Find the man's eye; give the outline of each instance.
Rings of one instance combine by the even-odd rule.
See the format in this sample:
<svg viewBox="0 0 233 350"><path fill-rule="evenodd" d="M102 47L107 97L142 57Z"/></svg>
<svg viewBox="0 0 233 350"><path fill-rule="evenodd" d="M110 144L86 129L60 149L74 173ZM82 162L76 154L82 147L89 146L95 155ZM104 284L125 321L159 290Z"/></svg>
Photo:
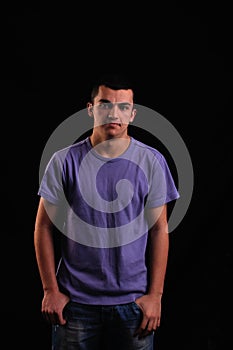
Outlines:
<svg viewBox="0 0 233 350"><path fill-rule="evenodd" d="M112 108L112 105L109 103L100 103L99 106L99 108L107 110Z"/></svg>
<svg viewBox="0 0 233 350"><path fill-rule="evenodd" d="M130 105L126 104L119 104L119 109L123 111L126 111L130 109Z"/></svg>

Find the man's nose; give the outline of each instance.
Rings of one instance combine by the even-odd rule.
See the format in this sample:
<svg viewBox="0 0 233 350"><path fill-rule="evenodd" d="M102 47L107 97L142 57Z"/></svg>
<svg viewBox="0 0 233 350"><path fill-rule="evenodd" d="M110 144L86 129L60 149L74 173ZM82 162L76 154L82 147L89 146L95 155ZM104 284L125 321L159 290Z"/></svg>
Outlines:
<svg viewBox="0 0 233 350"><path fill-rule="evenodd" d="M118 119L119 115L118 117L118 107L117 105L113 105L109 113L108 117L111 119Z"/></svg>

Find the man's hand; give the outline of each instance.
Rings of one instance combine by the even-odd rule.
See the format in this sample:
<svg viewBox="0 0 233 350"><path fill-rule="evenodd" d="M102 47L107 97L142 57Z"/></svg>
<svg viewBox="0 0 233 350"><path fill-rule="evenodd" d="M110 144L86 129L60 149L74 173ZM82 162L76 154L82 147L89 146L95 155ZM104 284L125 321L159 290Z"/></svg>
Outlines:
<svg viewBox="0 0 233 350"><path fill-rule="evenodd" d="M42 303L42 310L41 308L42 313L46 320L52 324L57 325L57 324L62 325L63 325L67 322L66 321L63 316L63 311L65 306L69 301L70 300L68 296L58 291L54 292L48 291L46 291L43 298Z"/></svg>
<svg viewBox="0 0 233 350"><path fill-rule="evenodd" d="M141 323L138 329L136 330L135 335L136 337L138 334L139 338L140 338L144 337L153 332L160 326L161 310L161 296L156 297L152 295L147 294L135 300L135 303L139 306L142 311L143 315L143 318Z"/></svg>

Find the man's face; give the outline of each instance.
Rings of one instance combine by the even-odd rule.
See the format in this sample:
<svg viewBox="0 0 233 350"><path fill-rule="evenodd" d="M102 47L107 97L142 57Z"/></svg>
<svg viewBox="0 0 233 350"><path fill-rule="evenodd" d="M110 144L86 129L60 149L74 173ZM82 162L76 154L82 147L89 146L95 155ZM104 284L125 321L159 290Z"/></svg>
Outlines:
<svg viewBox="0 0 233 350"><path fill-rule="evenodd" d="M99 131L110 137L124 137L127 133L127 129L129 122L132 122L135 116L136 112L134 108L133 101L133 94L132 90L113 90L104 86L100 86L98 94L94 100L94 104L88 106L89 115L92 115L94 118L94 127L98 127Z"/></svg>

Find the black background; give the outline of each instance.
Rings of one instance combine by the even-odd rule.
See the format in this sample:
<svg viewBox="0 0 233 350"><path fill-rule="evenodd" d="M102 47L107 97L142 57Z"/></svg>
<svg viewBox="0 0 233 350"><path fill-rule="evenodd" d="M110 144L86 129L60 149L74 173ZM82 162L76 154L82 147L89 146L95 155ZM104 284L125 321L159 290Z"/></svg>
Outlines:
<svg viewBox="0 0 233 350"><path fill-rule="evenodd" d="M50 328L41 317L40 310L42 290L34 256L33 235L35 217L38 203L39 167L40 159L47 140L56 127L64 120L79 110L85 108L94 78L106 72L124 72L133 78L138 85L140 104L156 110L170 121L178 131L188 148L194 168L194 187L192 200L184 219L171 235L171 250L163 300L163 313L162 324L157 334L156 349L163 350L172 347L186 350L199 349L208 344L208 350L224 349L231 335L230 323L232 286L229 278L232 266L232 248L230 244L232 183L231 150L232 146L230 100L232 92L231 30L230 11L224 6L194 8L175 5L162 8L151 6L145 3L138 6L134 3L126 9L124 4L113 5L85 3L82 8L62 4L54 6L24 5L3 8L2 12L1 69L1 200L2 204L1 277L1 318L4 325L2 337L9 349L22 347L26 349L50 349ZM144 141L154 141L145 133L140 135Z"/></svg>

